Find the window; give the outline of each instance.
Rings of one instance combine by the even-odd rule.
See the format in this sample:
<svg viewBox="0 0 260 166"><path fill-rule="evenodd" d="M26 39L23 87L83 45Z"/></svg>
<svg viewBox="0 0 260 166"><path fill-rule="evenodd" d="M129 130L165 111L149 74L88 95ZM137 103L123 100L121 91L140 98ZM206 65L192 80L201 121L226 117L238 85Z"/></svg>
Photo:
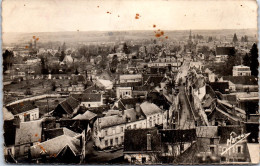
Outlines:
<svg viewBox="0 0 260 166"><path fill-rule="evenodd" d="M109 135L108 134L108 131L106 129L105 131L105 136Z"/></svg>
<svg viewBox="0 0 260 166"><path fill-rule="evenodd" d="M24 153L27 154L29 150L30 146L25 146L24 149Z"/></svg>
<svg viewBox="0 0 260 166"><path fill-rule="evenodd" d="M180 150L181 152L184 151L184 144L180 144Z"/></svg>
<svg viewBox="0 0 260 166"><path fill-rule="evenodd" d="M113 136L115 133L115 129L112 129Z"/></svg>
<svg viewBox="0 0 260 166"><path fill-rule="evenodd" d="M131 163L134 163L136 159L135 157L131 157Z"/></svg>
<svg viewBox="0 0 260 166"><path fill-rule="evenodd" d="M92 105L88 104L88 108L89 107Z"/></svg>
<svg viewBox="0 0 260 166"><path fill-rule="evenodd" d="M126 127L128 128L126 129L131 129L131 125L130 125Z"/></svg>
<svg viewBox="0 0 260 166"><path fill-rule="evenodd" d="M124 143L124 136L121 136L121 142Z"/></svg>
<svg viewBox="0 0 260 166"><path fill-rule="evenodd" d="M210 151L211 153L215 153L215 147L210 147Z"/></svg>
<svg viewBox="0 0 260 166"><path fill-rule="evenodd" d="M113 139L110 139L110 146L113 146Z"/></svg>
<svg viewBox="0 0 260 166"><path fill-rule="evenodd" d="M105 140L105 145L107 148L108 144L108 140Z"/></svg>
<svg viewBox="0 0 260 166"><path fill-rule="evenodd" d="M144 157L142 157L142 163L145 163L146 162L146 158Z"/></svg>
<svg viewBox="0 0 260 166"><path fill-rule="evenodd" d="M136 129L136 124L134 124L134 129Z"/></svg>
<svg viewBox="0 0 260 166"><path fill-rule="evenodd" d="M214 143L214 138L210 138L210 144L213 145Z"/></svg>
<svg viewBox="0 0 260 166"><path fill-rule="evenodd" d="M242 147L241 146L237 146L237 153L242 153Z"/></svg>
<svg viewBox="0 0 260 166"><path fill-rule="evenodd" d="M30 121L30 114L25 114L24 116L24 120L25 122Z"/></svg>
<svg viewBox="0 0 260 166"><path fill-rule="evenodd" d="M124 132L124 128L122 126L121 128L121 132Z"/></svg>

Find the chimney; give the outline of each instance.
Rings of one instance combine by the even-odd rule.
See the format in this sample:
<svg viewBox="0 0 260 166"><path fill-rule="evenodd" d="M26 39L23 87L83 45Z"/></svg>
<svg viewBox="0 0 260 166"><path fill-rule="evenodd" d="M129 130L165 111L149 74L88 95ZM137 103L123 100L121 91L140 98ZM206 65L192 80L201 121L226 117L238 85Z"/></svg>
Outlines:
<svg viewBox="0 0 260 166"><path fill-rule="evenodd" d="M151 134L149 132L147 135L147 151L151 151Z"/></svg>

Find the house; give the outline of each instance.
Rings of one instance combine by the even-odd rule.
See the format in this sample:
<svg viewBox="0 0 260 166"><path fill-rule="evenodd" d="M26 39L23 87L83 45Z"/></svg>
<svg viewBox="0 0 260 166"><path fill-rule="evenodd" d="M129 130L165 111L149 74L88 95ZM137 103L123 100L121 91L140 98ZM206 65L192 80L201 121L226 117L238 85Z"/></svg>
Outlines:
<svg viewBox="0 0 260 166"><path fill-rule="evenodd" d="M172 157L172 159L176 158L178 156L188 149L196 140L196 130L194 129L179 130L173 129L163 129L165 130L161 130L158 132L162 135L161 136L162 154L161 154L164 158L167 157Z"/></svg>
<svg viewBox="0 0 260 166"><path fill-rule="evenodd" d="M65 127L60 127L62 128L45 129L43 131L43 138L41 142L48 141L46 140L52 139L59 136L64 135L70 136L71 137L75 137L79 135L79 133L77 133Z"/></svg>
<svg viewBox="0 0 260 166"><path fill-rule="evenodd" d="M57 137L56 137L40 143L34 145L30 147L31 155L31 159L44 160L50 159L53 163L55 159L57 163L78 163L80 162L80 158L82 154L82 142L80 139L66 135L62 135Z"/></svg>
<svg viewBox="0 0 260 166"><path fill-rule="evenodd" d="M152 103L145 101L147 102L143 102L140 106L140 108L142 112L145 116L146 120L146 126L147 124L146 128L150 128L155 127L156 123L158 125L162 125L163 123L163 110L162 110L156 105Z"/></svg>
<svg viewBox="0 0 260 166"><path fill-rule="evenodd" d="M102 149L119 146L123 145L124 139L124 133L125 129L129 129L134 128L134 129L141 128L146 128L146 120L143 114L131 108L132 109L123 110L122 113L123 114L107 116L100 118L98 118L94 123L94 127L93 125L94 130L93 135L94 144L97 148Z"/></svg>
<svg viewBox="0 0 260 166"><path fill-rule="evenodd" d="M219 126L218 132L220 136L218 151L221 157L221 163L225 163L248 162L246 163L250 162L250 157L247 145L247 141L246 138L251 134L249 133L244 133L243 131L243 127L239 126L240 125L237 125L233 126Z"/></svg>
<svg viewBox="0 0 260 166"><path fill-rule="evenodd" d="M124 159L128 161L128 162L132 164L159 163L158 158L156 158L160 155L161 151L161 137L157 129L134 129L130 130L125 130L124 149Z"/></svg>
<svg viewBox="0 0 260 166"><path fill-rule="evenodd" d="M120 85L122 83L126 83L141 82L142 80L142 75L140 74L123 74L125 75L120 75L119 77L119 81Z"/></svg>
<svg viewBox="0 0 260 166"><path fill-rule="evenodd" d="M232 91L258 91L258 79L256 77L252 76L224 76L220 78L219 82L229 82L229 89Z"/></svg>
<svg viewBox="0 0 260 166"><path fill-rule="evenodd" d="M76 114L80 106L80 102L76 99L73 97L71 96L69 97L57 105L57 106L52 113L53 116L62 118L63 117L71 118L72 117Z"/></svg>
<svg viewBox="0 0 260 166"><path fill-rule="evenodd" d="M218 134L218 126L200 126L196 127L196 132L198 145L200 146L205 150L198 153L201 153L202 155L218 154L218 143L220 139L220 136Z"/></svg>
<svg viewBox="0 0 260 166"><path fill-rule="evenodd" d="M216 47L216 62L222 62L230 55L234 55L235 51L235 48L233 47Z"/></svg>
<svg viewBox="0 0 260 166"><path fill-rule="evenodd" d="M83 93L80 98L80 102L81 102L80 106L84 106L88 108L91 107L91 108L95 107L99 107L103 105L103 98L102 94L90 93Z"/></svg>
<svg viewBox="0 0 260 166"><path fill-rule="evenodd" d="M30 147L31 146L37 143L41 142L42 136L42 123L43 119L40 119L40 120L25 122L21 122L19 126L19 129L18 127L16 128L15 139L15 143L14 147L15 151L14 155L16 158L20 157L24 157L28 156L29 149Z"/></svg>
<svg viewBox="0 0 260 166"><path fill-rule="evenodd" d="M230 92L229 91L230 85L229 87L229 82L210 82L209 84L214 91L218 91L222 93L222 94L226 94Z"/></svg>
<svg viewBox="0 0 260 166"><path fill-rule="evenodd" d="M250 67L242 65L237 65L239 66L233 66L233 71L232 69L233 76L251 76L251 72Z"/></svg>
<svg viewBox="0 0 260 166"><path fill-rule="evenodd" d="M15 116L19 117L21 122L25 122L39 119L39 109L35 104L33 101L26 101L19 103L10 105L6 107L7 110Z"/></svg>
<svg viewBox="0 0 260 166"><path fill-rule="evenodd" d="M179 68L182 64L183 63L174 58L170 57L165 57L167 58L158 58L158 59L154 61L150 61L148 64L148 67L166 67L170 66L172 70L175 70Z"/></svg>

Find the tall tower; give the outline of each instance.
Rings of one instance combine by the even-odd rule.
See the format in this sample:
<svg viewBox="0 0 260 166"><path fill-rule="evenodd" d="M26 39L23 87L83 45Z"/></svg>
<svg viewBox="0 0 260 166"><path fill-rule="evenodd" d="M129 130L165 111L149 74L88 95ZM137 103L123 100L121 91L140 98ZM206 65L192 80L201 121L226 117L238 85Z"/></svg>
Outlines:
<svg viewBox="0 0 260 166"><path fill-rule="evenodd" d="M191 31L190 29L189 39L191 42L192 38Z"/></svg>

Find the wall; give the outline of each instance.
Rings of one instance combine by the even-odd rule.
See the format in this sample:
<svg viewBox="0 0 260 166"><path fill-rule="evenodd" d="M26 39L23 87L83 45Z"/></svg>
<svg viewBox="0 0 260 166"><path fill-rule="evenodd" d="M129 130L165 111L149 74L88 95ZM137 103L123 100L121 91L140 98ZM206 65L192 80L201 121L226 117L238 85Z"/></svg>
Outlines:
<svg viewBox="0 0 260 166"><path fill-rule="evenodd" d="M149 155L148 153L132 153L134 154L129 153L125 153L124 155L124 159L127 160L128 160L129 163L131 163L131 159L132 157L136 159L135 161L137 161L134 163L139 164L137 163L142 163L142 158L145 158L146 160L146 162L153 161L151 162L155 162L155 157L154 159L153 155Z"/></svg>
<svg viewBox="0 0 260 166"><path fill-rule="evenodd" d="M24 123L24 118L26 115L30 115L30 121L39 119L39 108L35 108L35 109L30 110L16 115L17 117L18 115L22 123L23 121Z"/></svg>
<svg viewBox="0 0 260 166"><path fill-rule="evenodd" d="M132 96L132 88L130 87L117 87L116 90L116 94L118 99L125 96L125 95L129 95Z"/></svg>

